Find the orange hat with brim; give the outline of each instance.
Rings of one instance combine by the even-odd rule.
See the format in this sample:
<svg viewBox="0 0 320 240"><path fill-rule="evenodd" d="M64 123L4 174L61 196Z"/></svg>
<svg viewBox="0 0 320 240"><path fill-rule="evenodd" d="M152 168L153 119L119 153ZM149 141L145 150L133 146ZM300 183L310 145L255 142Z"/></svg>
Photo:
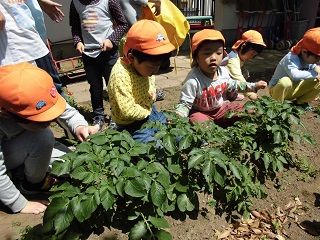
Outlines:
<svg viewBox="0 0 320 240"><path fill-rule="evenodd" d="M207 40L216 41L221 40L225 45L225 39L221 32L217 30L209 29L204 29L194 34L194 35L192 38L192 53L194 53L196 49L197 49L202 42ZM225 50L224 53L224 57L227 56L227 52Z"/></svg>
<svg viewBox="0 0 320 240"><path fill-rule="evenodd" d="M133 24L126 35L126 41L124 45L124 55L127 56L129 50L132 49L151 55L158 55L167 53L171 52L175 49L174 45L170 43L169 39L165 30L160 24L154 21L143 19L145 20L140 20Z"/></svg>
<svg viewBox="0 0 320 240"><path fill-rule="evenodd" d="M249 30L245 32L242 35L241 39L236 42L232 47L233 50L236 50L241 44L245 42L249 42L254 44L263 45L261 46L266 47L266 44L264 43L262 35L257 31L255 30Z"/></svg>
<svg viewBox="0 0 320 240"><path fill-rule="evenodd" d="M306 49L311 52L319 56L320 56L320 28L318 27L319 28L314 28L310 29L305 33L303 37L296 45L291 48L291 52L296 55L300 54L300 53L302 49Z"/></svg>
<svg viewBox="0 0 320 240"><path fill-rule="evenodd" d="M66 101L57 91L50 75L45 71L29 63L25 62L22 63L0 67L0 107L4 108L8 111L13 113L25 119L38 122L47 122L55 119L65 111L66 107Z"/></svg>

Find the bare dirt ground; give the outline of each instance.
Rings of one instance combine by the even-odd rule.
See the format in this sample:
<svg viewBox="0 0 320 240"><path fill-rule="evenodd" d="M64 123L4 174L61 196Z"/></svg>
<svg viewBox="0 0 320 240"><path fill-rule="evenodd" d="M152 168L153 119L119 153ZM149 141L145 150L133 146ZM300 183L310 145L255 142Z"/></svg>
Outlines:
<svg viewBox="0 0 320 240"><path fill-rule="evenodd" d="M320 118L315 112L307 112L302 117L307 131L317 142L317 148L307 144L293 144L292 155L298 163L298 168L286 169L277 175L274 181L268 180L264 183L267 195L267 199L253 199L253 214L249 221L242 223L237 213L217 212L206 203L210 197L199 194L200 202L200 209L187 215L171 216L166 217L172 226L169 230L175 240L182 239L186 240L215 239L240 239L274 239L313 240L320 239L320 133ZM0 211L0 239L20 239L20 231L26 230L26 226L41 226L43 215L12 214L2 205ZM260 79L269 80L276 64L283 54L276 51L263 53L247 65L253 80ZM166 88L166 99L156 103L157 110L173 110L173 104L178 101L180 93L180 86ZM92 234L86 239L99 239L122 240L128 239L127 233L112 229L107 229L101 234ZM63 138L63 131L53 124L53 130L57 138ZM90 101L78 102L82 107L90 109ZM260 231L271 232L267 237L263 238ZM320 101L312 101L311 106L318 106ZM268 95L267 91L262 91L259 95ZM230 227L234 222L237 229ZM262 58L266 61L258 65ZM109 107L106 101L107 115ZM90 119L90 114L86 116Z"/></svg>

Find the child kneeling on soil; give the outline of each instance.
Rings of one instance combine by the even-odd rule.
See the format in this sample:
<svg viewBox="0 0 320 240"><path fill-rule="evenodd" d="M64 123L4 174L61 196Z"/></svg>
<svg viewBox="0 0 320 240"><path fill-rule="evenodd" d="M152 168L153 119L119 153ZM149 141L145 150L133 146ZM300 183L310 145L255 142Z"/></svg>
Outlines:
<svg viewBox="0 0 320 240"><path fill-rule="evenodd" d="M98 126L88 126L87 122L81 114L75 109L67 104L63 97L57 92L52 79L48 73L41 69L28 63L20 63L15 65L8 65L0 68L0 105L1 109L0 126L0 200L14 212L38 214L45 211L48 201L41 200L29 201L21 194L48 194L51 187L55 180L53 177L47 174L48 167L53 155L59 157L55 148L55 139L53 134L49 127L51 121L56 119L70 129L81 142L90 134L98 132ZM17 189L10 178L7 171L15 169L21 166L24 166L24 171L25 179L23 179ZM61 152L60 156L64 154L66 152Z"/></svg>
<svg viewBox="0 0 320 240"><path fill-rule="evenodd" d="M180 102L176 105L176 112L183 117L189 117L191 123L200 122L204 122L208 120L213 120L217 125L226 126L232 125L236 121L240 119L237 115L231 118L224 118L225 114L230 111L241 110L243 107L243 103L225 102L222 95L227 92L255 92L260 89L267 88L267 83L263 81L254 83L243 82L231 79L226 68L221 65L223 59L227 54L224 49L225 40L220 31L214 30L206 29L198 32L192 37L192 58L193 56L192 68L185 80L181 92Z"/></svg>
<svg viewBox="0 0 320 240"><path fill-rule="evenodd" d="M110 101L112 121L116 124L110 124L116 126L117 131L126 130L132 135L134 140L145 143L152 141L156 129L140 129L143 124L149 120L155 122L157 120L164 124L167 122L166 118L162 112L158 112L153 104L156 100L155 75L158 71L162 63L166 61L170 58L172 51L176 48L170 42L164 28L159 23L149 20L141 20L132 25L126 36L126 41L124 45L124 56L118 60L112 69L107 89Z"/></svg>
<svg viewBox="0 0 320 240"><path fill-rule="evenodd" d="M226 67L232 79L238 80L244 82L245 82L249 75L243 67L246 62L252 59L262 52L266 46L263 40L262 36L258 31L254 30L248 30L242 34L242 38L235 43L232 47L232 50L229 55L228 63ZM236 92L228 92L226 98L231 101L237 100L242 101L245 94L250 100L254 100L258 97L257 93L253 92L248 92L243 95Z"/></svg>
<svg viewBox="0 0 320 240"><path fill-rule="evenodd" d="M294 104L300 106L305 110L315 110L308 104L312 101L320 94L320 68L317 64L320 60L320 28L314 28L307 31L301 40L296 45L292 47L290 52L285 55L278 64L269 84L269 92L272 98L280 101L289 100L293 101Z"/></svg>

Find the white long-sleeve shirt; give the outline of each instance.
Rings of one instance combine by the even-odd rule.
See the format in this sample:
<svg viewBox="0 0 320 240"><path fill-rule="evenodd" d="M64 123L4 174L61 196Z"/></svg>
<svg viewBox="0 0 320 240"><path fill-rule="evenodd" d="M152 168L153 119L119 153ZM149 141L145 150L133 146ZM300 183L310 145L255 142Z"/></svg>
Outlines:
<svg viewBox="0 0 320 240"><path fill-rule="evenodd" d="M318 74L314 69L316 65L317 64L309 64L303 61L299 56L300 55L293 54L290 52L284 56L280 61L277 66L275 71L269 83L269 87L271 88L277 84L280 79L287 76L288 77L293 81L294 85L296 85L300 83L300 81L308 79L312 79L316 78Z"/></svg>

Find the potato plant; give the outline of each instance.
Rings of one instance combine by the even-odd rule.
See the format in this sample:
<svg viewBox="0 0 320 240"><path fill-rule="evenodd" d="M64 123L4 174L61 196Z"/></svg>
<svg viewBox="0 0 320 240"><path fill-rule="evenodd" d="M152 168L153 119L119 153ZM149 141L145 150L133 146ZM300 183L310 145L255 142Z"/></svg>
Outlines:
<svg viewBox="0 0 320 240"><path fill-rule="evenodd" d="M166 240L172 239L171 235L166 229L171 227L164 216L174 213L185 214L199 209L198 191L213 195L214 207L223 209L236 210L246 218L250 214L251 198L262 198L266 196L260 180L274 174L293 163L289 153L291 140L304 141L314 144L313 140L302 132L303 125L299 118L303 111L287 102L280 103L267 97L262 98L245 104L245 110L239 115L243 118L232 127L222 128L211 122L190 126L188 118L181 118L170 112L166 112L168 118L172 119L171 123L165 126L158 123L147 122L143 127L159 129L153 142L146 144L135 142L127 131L119 132L111 130L90 136L88 140L78 145L75 151L63 156L64 162L54 162L53 174L60 175L70 173L70 179L58 181L52 189L51 202L44 215L40 239L79 239L85 233L99 232L105 225L129 231L129 239L151 239Z"/></svg>

